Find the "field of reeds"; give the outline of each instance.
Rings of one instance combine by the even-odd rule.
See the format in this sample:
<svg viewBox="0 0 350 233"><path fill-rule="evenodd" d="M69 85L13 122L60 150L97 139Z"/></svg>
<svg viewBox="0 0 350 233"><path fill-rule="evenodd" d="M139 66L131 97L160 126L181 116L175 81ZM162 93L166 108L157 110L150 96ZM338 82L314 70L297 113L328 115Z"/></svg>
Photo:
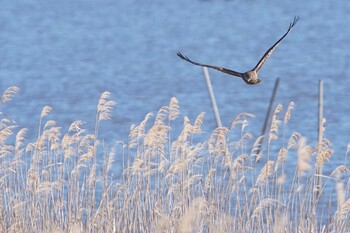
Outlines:
<svg viewBox="0 0 350 233"><path fill-rule="evenodd" d="M110 119L115 102L110 98L110 93L104 92L98 101L95 128L86 130L82 121L74 121L64 133L54 120L45 120L52 109L47 105L43 108L39 124L37 139L33 142L27 142L26 130L15 124L14 120L1 111L0 134L0 232L280 232L350 232L350 188L349 169L345 166L347 151L344 157L344 165L339 166L330 174L322 174L322 169L332 157L331 142L322 136L321 144L308 144L304 137L296 132L286 136L285 130L292 115L293 101L284 110L280 104L275 110L262 148L263 136L255 138L249 131L249 120L253 115L245 113L238 115L229 127L221 127L204 136L201 129L206 113L201 114L192 122L185 115L180 133L175 134L173 122L181 116L177 98L171 98L169 105L161 108L157 114L148 114L140 124L131 126L128 141L105 144L99 137L99 125L104 121ZM19 89L11 86L2 94L0 106L6 104ZM326 185L334 191L333 195L324 191ZM272 149L272 145L277 146L278 150Z"/></svg>

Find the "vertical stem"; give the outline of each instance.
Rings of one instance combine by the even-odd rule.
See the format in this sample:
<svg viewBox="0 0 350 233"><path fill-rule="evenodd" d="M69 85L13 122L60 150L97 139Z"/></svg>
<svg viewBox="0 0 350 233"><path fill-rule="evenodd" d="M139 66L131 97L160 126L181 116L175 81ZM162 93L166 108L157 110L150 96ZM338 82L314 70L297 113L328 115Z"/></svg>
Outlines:
<svg viewBox="0 0 350 233"><path fill-rule="evenodd" d="M215 97L211 83L210 78L208 71L209 70L205 67L203 67L203 70L206 82L207 87L210 97L212 105L216 120L217 124L218 127L222 127L221 119L220 116L219 111L217 106Z"/></svg>
<svg viewBox="0 0 350 233"><path fill-rule="evenodd" d="M318 114L318 142L317 153L319 157L320 153L323 135L323 80L319 80L319 95ZM321 178L322 172L322 167L323 167L322 163L317 163L316 167L317 183L317 195L321 194L320 193L319 190L321 189L322 183L322 176Z"/></svg>
<svg viewBox="0 0 350 233"><path fill-rule="evenodd" d="M270 99L268 110L266 114L265 120L261 135L265 135L266 133L267 128L269 124L269 121L271 117L273 108L272 109L275 99L275 98L279 84L280 79L278 77L275 81L275 83L272 95ZM263 143L264 137L263 137L261 141L258 153L262 150L261 149Z"/></svg>
<svg viewBox="0 0 350 233"><path fill-rule="evenodd" d="M319 146L322 140L322 130L323 112L323 80L319 80L319 97L318 114L318 127L319 125L318 132L318 140ZM318 145L318 153L320 149Z"/></svg>

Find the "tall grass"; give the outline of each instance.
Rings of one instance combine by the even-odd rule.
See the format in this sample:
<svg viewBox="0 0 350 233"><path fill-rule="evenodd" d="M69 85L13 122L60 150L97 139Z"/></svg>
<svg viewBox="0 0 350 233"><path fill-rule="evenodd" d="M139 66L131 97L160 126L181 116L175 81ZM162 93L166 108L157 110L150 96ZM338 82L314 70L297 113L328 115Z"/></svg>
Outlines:
<svg viewBox="0 0 350 233"><path fill-rule="evenodd" d="M279 104L274 113L268 137L266 155L259 150L262 136L256 138L248 131L251 114L243 113L236 117L229 128L219 127L204 139L201 130L205 114L200 114L192 125L189 118L184 117L182 131L176 137L172 128L180 113L178 101L172 97L169 106L162 107L156 115L148 114L140 124L131 126L128 142L117 142L111 146L104 145L99 137L99 126L102 121L110 119L115 102L111 100L109 92L104 92L98 101L95 127L90 134L82 121L74 121L66 132L62 132L54 120L45 120L52 108L44 107L38 124L38 136L36 142L26 142L26 129L21 129L5 114L1 112L0 131L0 232L345 232L350 228L349 170L344 164L338 167L330 174L324 176L323 187L317 187L315 171L315 165L325 164L333 153L329 140L323 138L321 146L310 146L304 137L296 132L287 137L285 130L295 103L290 104L282 117L283 107ZM19 89L11 86L2 96L1 105L6 104ZM325 192L325 185L334 186L335 196ZM116 170L116 160L121 161L122 170ZM111 175L119 172L122 176L117 180ZM273 146L280 149L273 150Z"/></svg>

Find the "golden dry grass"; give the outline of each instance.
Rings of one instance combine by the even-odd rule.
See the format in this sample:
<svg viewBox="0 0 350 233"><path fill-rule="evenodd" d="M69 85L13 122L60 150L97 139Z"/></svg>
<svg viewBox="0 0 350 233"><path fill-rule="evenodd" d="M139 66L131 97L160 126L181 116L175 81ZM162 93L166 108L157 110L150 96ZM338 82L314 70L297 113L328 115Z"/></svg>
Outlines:
<svg viewBox="0 0 350 233"><path fill-rule="evenodd" d="M128 142L118 142L107 147L99 137L99 123L110 118L115 102L110 99L110 92L103 92L97 105L95 126L92 135L81 120L73 122L66 133L53 120L45 120L52 107L45 106L39 120L38 136L35 142L26 142L26 129L21 129L2 112L0 124L0 232L345 232L350 228L349 169L344 165L340 165L330 174L322 175L325 182L319 188L316 181L320 174L315 175L315 166L321 164L325 167L333 152L330 141L323 137L321 145L310 146L304 137L296 132L287 137L284 131L292 115L293 101L287 108L284 117L280 116L283 111L282 105L278 105L273 116L267 144L267 155L259 150L263 136L255 138L249 130L249 119L254 115L245 113L236 117L229 128L222 127L216 129L202 141L197 140L203 138L201 127L204 121L205 113L200 114L192 125L190 119L184 117L182 131L173 139L172 123L181 115L177 98L172 98L169 105L161 108L153 119L153 114L148 114L140 124L131 126ZM1 105L6 104L19 89L11 86L1 97ZM336 190L336 195L330 196L324 192L325 188ZM122 174L119 180L112 179L112 173ZM121 171L115 169L117 160L121 162ZM280 149L272 150L272 145ZM325 199L330 205L324 205Z"/></svg>

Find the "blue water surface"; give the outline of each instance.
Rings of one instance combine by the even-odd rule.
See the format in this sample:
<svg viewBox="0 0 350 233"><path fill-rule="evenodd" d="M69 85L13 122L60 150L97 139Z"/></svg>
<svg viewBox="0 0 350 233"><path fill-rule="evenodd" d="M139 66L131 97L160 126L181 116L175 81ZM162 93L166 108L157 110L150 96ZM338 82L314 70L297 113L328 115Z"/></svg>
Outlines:
<svg viewBox="0 0 350 233"><path fill-rule="evenodd" d="M130 125L139 123L149 111L156 113L161 106L168 105L171 96L179 100L182 116L187 116L193 121L200 112L207 112L203 129L209 134L216 126L201 68L179 59L176 55L177 50L197 61L226 67L243 72L252 68L265 52L287 29L294 16L299 15L301 20L275 51L261 70L260 76L263 82L255 86L246 85L242 80L209 69L223 124L228 127L236 115L247 111L257 116L250 123L249 129L257 138L261 131L276 78L281 77L275 104L282 103L285 110L290 101L295 101L295 109L287 129L287 135L297 131L308 138L309 143L315 147L317 141L318 119L318 82L324 80L324 116L326 120L325 136L333 142L334 154L327 173L343 162L350 136L350 126L349 119L350 109L348 89L350 85L350 78L347 71L349 65L350 17L350 2L345 0L335 1L257 1L229 0L125 1L108 0L92 1L70 1L2 0L0 10L0 92L13 85L20 87L21 91L11 102L3 106L1 110L22 127L29 128L28 141L35 138L42 108L47 104L54 108L50 116L66 131L72 122L79 119L86 122L86 127L93 131L97 101L103 91L110 91L117 104L111 121L101 123L101 137L110 143L119 140L127 140Z"/></svg>

